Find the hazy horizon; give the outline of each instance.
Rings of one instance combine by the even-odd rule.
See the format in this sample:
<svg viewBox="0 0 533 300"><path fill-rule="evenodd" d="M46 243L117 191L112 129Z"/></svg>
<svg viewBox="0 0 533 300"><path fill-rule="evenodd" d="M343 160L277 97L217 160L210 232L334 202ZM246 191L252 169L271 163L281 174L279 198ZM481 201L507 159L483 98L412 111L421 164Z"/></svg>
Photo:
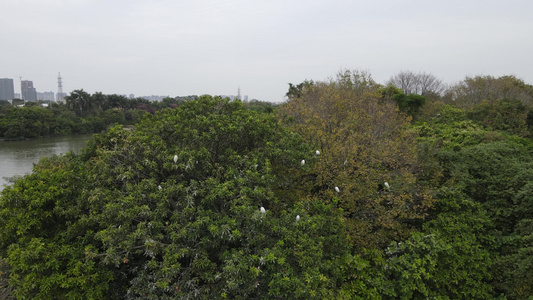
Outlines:
<svg viewBox="0 0 533 300"><path fill-rule="evenodd" d="M446 83L454 83L468 76L485 75L499 76L513 75L533 84L533 42L530 38L533 28L533 2L523 0L497 1L448 1L444 2L383 0L362 3L351 1L284 1L253 2L241 0L225 1L114 1L92 0L75 1L55 0L5 0L0 11L0 31L3 41L0 78L13 78L16 92L20 93L19 76L32 81L38 92L57 91L57 73L62 72L64 93L80 88L92 93L173 96L202 95L236 95L238 87L250 98L274 102L283 101L289 83L298 83L307 79L322 80L332 77L341 69L368 71L378 83L384 83L392 76L402 71L431 73Z"/></svg>

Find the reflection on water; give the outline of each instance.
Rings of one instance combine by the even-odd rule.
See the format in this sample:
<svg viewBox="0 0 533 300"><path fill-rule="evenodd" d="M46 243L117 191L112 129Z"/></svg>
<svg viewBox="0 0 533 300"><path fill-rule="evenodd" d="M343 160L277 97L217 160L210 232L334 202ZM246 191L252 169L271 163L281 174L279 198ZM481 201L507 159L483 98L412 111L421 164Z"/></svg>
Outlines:
<svg viewBox="0 0 533 300"><path fill-rule="evenodd" d="M50 156L54 154L60 155L70 151L77 153L85 146L87 141L93 135L73 135L75 136L55 137L43 138L21 141L8 141L0 142L0 190L8 183L6 178L18 175L23 175L31 173L34 163L37 163L42 156Z"/></svg>

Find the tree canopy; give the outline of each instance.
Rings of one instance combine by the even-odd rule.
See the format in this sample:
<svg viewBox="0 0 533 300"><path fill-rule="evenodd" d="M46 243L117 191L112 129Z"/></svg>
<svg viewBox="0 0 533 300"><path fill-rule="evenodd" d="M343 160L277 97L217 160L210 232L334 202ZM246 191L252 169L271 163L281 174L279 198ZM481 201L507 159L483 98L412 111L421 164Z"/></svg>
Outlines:
<svg viewBox="0 0 533 300"><path fill-rule="evenodd" d="M278 110L295 131L300 133L310 144L320 150L320 159L317 163L309 180L310 190L309 198L317 197L323 201L334 201L343 209L351 238L361 247L378 246L385 246L392 240L405 237L433 200L416 184L416 152L414 134L407 129L411 118L398 112L397 105L392 101L385 101L378 90L379 87L366 72L341 72L336 79L326 82L316 82L311 85L302 85L303 89ZM391 187L385 189L385 182ZM336 186L340 192L334 191Z"/></svg>
<svg viewBox="0 0 533 300"><path fill-rule="evenodd" d="M243 102L209 96L183 99L169 97L160 103L128 102L122 96L97 93L89 97L92 105L81 109L53 106L48 110L37 106L1 109L0 133L15 133L19 122L37 132L61 130L43 125L72 120L104 119L119 123L133 122L132 112L143 110L132 128L116 125L93 137L81 153L42 158L33 171L2 191L0 199L0 297L23 299L357 299L524 299L533 298L533 222L531 217L533 204L533 151L530 85L512 76L470 78L442 93L419 93L376 83L368 72L343 70L333 79L289 84L286 102L279 105L258 101Z"/></svg>
<svg viewBox="0 0 533 300"><path fill-rule="evenodd" d="M298 136L283 128L272 116L243 109L242 103L204 96L175 110L166 110L145 119L130 131L115 127L95 137L82 154L43 159L28 177L3 191L0 206L1 253L10 263L10 283L17 297L65 298L140 297L146 299L183 298L255 298L262 294L271 297L322 298L333 294L338 286L347 245L340 213L329 205L316 201L295 204L294 198L285 198L281 190L292 189L295 182L287 174L305 172L300 163L302 159L312 162L311 151Z"/></svg>

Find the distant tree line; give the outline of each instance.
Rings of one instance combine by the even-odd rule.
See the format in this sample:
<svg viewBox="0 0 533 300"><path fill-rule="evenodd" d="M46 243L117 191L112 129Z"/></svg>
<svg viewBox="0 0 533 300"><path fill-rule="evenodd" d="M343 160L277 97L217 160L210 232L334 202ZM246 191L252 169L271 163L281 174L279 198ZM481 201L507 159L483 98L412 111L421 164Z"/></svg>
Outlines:
<svg viewBox="0 0 533 300"><path fill-rule="evenodd" d="M66 98L64 103L38 101L34 102L27 102L15 100L11 103L7 101L0 101L0 139L7 140L16 140L46 136L59 136L73 134L100 133L112 124L131 125L136 123L146 114L153 114L157 111L167 108L176 108L188 100L194 99L196 96L172 97L167 97L160 101L149 101L143 98L128 98L122 95L112 94L108 95L98 92L91 95L82 89L72 91ZM247 109L264 112L274 112L275 104L254 99L243 103Z"/></svg>
<svg viewBox="0 0 533 300"><path fill-rule="evenodd" d="M132 125L139 121L144 114L151 114L160 109L177 107L190 97L180 97L172 98L168 97L158 102L151 102L143 98L130 99L124 96L115 94L107 95L97 92L91 95L82 89L71 92L65 99L65 103L46 102L40 101L20 104L16 101L12 104L7 101L0 102L0 139L9 140L14 140L47 136L58 136L71 134L100 133L112 124Z"/></svg>

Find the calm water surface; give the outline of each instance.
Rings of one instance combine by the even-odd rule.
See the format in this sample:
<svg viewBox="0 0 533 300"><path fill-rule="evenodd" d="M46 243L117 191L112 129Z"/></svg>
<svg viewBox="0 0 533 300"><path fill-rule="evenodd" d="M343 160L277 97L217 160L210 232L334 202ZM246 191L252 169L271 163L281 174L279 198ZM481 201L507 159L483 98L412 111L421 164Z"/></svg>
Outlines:
<svg viewBox="0 0 533 300"><path fill-rule="evenodd" d="M69 151L79 153L80 149L84 147L92 135L88 134L86 135L76 135L61 137L54 137L44 138L22 141L8 141L0 142L0 191L8 182L6 178L18 175L23 175L31 173L34 163L37 163L41 157L55 154L59 155L64 154Z"/></svg>

